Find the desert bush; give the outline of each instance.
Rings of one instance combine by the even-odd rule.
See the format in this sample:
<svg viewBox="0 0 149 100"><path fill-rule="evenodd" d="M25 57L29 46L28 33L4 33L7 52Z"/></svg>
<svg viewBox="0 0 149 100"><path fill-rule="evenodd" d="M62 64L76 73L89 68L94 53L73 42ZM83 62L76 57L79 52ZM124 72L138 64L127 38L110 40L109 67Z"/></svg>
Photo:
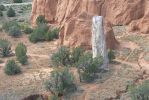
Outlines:
<svg viewBox="0 0 149 100"><path fill-rule="evenodd" d="M57 97L59 96L52 95L51 97L50 95L50 100L61 100Z"/></svg>
<svg viewBox="0 0 149 100"><path fill-rule="evenodd" d="M61 31L57 28L53 29L52 28L51 32L54 39L58 39L59 37L59 31Z"/></svg>
<svg viewBox="0 0 149 100"><path fill-rule="evenodd" d="M13 0L14 3L22 3L22 0Z"/></svg>
<svg viewBox="0 0 149 100"><path fill-rule="evenodd" d="M16 64L14 60L8 60L5 66L5 69L4 70L7 75L15 75L21 73L21 68Z"/></svg>
<svg viewBox="0 0 149 100"><path fill-rule="evenodd" d="M62 66L68 66L70 63L70 58L69 60L70 53L69 48L68 48L64 46L60 47L58 51L52 55L51 59L52 61L53 66L57 66L55 67Z"/></svg>
<svg viewBox="0 0 149 100"><path fill-rule="evenodd" d="M36 20L36 24L38 25L47 23L46 18L45 20L45 16L41 15L39 15Z"/></svg>
<svg viewBox="0 0 149 100"><path fill-rule="evenodd" d="M114 58L115 60L115 55L113 50L110 49L108 52L108 56L110 63Z"/></svg>
<svg viewBox="0 0 149 100"><path fill-rule="evenodd" d="M3 12L1 10L0 12L0 17L4 16L3 15Z"/></svg>
<svg viewBox="0 0 149 100"><path fill-rule="evenodd" d="M45 37L47 41L51 41L55 39L58 39L59 37L59 29L55 28L56 29L53 29L49 31L45 34Z"/></svg>
<svg viewBox="0 0 149 100"><path fill-rule="evenodd" d="M15 37L18 37L22 35L22 33L20 29L20 27L16 26L11 26L9 29L8 35Z"/></svg>
<svg viewBox="0 0 149 100"><path fill-rule="evenodd" d="M133 100L149 100L149 81L147 81L138 86L133 86L129 87L129 92L132 99Z"/></svg>
<svg viewBox="0 0 149 100"><path fill-rule="evenodd" d="M27 63L27 57L26 52L27 54L27 49L25 45L23 43L19 43L16 48L15 51L17 59L20 63L24 65L25 64Z"/></svg>
<svg viewBox="0 0 149 100"><path fill-rule="evenodd" d="M78 71L80 76L80 80L82 83L82 81L86 82L90 82L94 80L95 78L96 73L100 71L98 70L102 70L101 66L103 62L102 56L96 57L97 58L92 58L92 54L90 53L86 53L84 54L79 58L78 65Z"/></svg>
<svg viewBox="0 0 149 100"><path fill-rule="evenodd" d="M49 28L48 27L46 24L40 24L39 26L38 24L38 28L37 26L31 34L30 33L29 40L34 43L35 43L39 41L45 41L45 35L48 31Z"/></svg>
<svg viewBox="0 0 149 100"><path fill-rule="evenodd" d="M80 57L84 54L84 50L80 47L75 47L77 48L73 48L71 54L71 63L76 65L78 62Z"/></svg>
<svg viewBox="0 0 149 100"><path fill-rule="evenodd" d="M30 28L30 24L26 22L21 23L19 24L21 29L21 30L25 30L25 28Z"/></svg>
<svg viewBox="0 0 149 100"><path fill-rule="evenodd" d="M9 32L11 27L14 26L19 27L20 29L20 25L15 21L11 21L4 23L2 26L2 28L6 31L4 32Z"/></svg>
<svg viewBox="0 0 149 100"><path fill-rule="evenodd" d="M61 66L76 66L79 60L79 58L82 54L83 56L84 50L82 48L78 47L72 49L72 51L68 48L64 46L60 47L58 51L52 55L51 59L52 61L53 66L58 66L56 67Z"/></svg>
<svg viewBox="0 0 149 100"><path fill-rule="evenodd" d="M65 69L55 69L55 70L51 72L51 77L50 75L49 81L48 79L45 83L45 88L49 91L55 96L59 97L64 95L64 94L72 92L76 90L76 87L74 83L74 78L72 74L71 74L67 68L63 68Z"/></svg>
<svg viewBox="0 0 149 100"><path fill-rule="evenodd" d="M15 17L16 15L15 10L13 8L9 8L7 12L7 16L10 17Z"/></svg>
<svg viewBox="0 0 149 100"><path fill-rule="evenodd" d="M5 6L4 5L0 5L0 11L4 11L5 10Z"/></svg>
<svg viewBox="0 0 149 100"><path fill-rule="evenodd" d="M11 45L12 44L8 41L4 39L0 39L0 56L5 57L10 55Z"/></svg>
<svg viewBox="0 0 149 100"><path fill-rule="evenodd" d="M25 27L24 32L26 34L31 34L33 31L33 29L29 27Z"/></svg>

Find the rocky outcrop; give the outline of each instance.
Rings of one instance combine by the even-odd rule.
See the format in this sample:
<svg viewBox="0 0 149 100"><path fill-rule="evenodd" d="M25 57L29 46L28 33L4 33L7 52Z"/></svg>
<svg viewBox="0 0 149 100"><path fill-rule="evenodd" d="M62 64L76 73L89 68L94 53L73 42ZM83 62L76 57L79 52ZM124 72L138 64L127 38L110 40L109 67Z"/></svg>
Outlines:
<svg viewBox="0 0 149 100"><path fill-rule="evenodd" d="M144 16L140 19L135 20L130 23L128 29L128 31L132 32L137 31L135 32L146 33L146 34L149 33L149 0L146 0L145 3L144 8L145 8L144 12Z"/></svg>
<svg viewBox="0 0 149 100"><path fill-rule="evenodd" d="M91 25L92 25L91 21L93 16L95 15L99 15L104 16L105 19L108 20L111 25L126 25L130 24L130 26L133 27L128 29L133 32L134 28L137 28L137 31L141 31L143 33L148 33L149 26L148 23L149 23L148 19L149 19L148 15L149 11L148 9L149 7L148 0L98 0L35 0L33 1L32 18L32 24L35 25L35 21L38 16L40 15L44 15L49 22L54 23L60 25L62 30L60 35L61 43L64 44L72 46L72 45L76 46L81 45L86 47L89 48L91 43ZM117 43L113 41L113 44ZM115 37L110 37L113 38Z"/></svg>
<svg viewBox="0 0 149 100"><path fill-rule="evenodd" d="M49 22L54 22L56 14L56 10L57 2L56 1L58 0L33 0L32 11L31 22L32 20L32 25L35 26L37 17L40 15L44 15Z"/></svg>

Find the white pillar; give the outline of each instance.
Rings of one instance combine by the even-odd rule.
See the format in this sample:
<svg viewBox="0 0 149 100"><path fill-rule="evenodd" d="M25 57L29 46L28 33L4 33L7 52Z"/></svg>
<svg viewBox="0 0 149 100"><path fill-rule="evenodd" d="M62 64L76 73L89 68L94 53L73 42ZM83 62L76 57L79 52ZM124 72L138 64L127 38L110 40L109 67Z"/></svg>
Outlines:
<svg viewBox="0 0 149 100"><path fill-rule="evenodd" d="M93 58L94 58L100 55L102 56L104 61L103 60L103 65L102 67L106 69L108 66L109 61L108 57L108 53L106 48L106 44L104 32L103 17L101 16L94 16L92 22L92 46Z"/></svg>

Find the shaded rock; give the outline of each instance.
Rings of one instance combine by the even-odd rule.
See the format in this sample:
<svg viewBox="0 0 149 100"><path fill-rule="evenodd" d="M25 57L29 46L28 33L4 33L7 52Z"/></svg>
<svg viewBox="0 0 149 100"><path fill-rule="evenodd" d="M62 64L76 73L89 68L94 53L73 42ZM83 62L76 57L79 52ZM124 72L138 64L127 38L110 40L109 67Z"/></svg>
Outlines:
<svg viewBox="0 0 149 100"><path fill-rule="evenodd" d="M114 49L118 48L120 44L119 43L116 39L114 35L114 32L112 26L109 21L105 21L105 25L104 23L105 27L104 25L105 29L104 27L105 31L106 43L108 49Z"/></svg>
<svg viewBox="0 0 149 100"><path fill-rule="evenodd" d="M50 100L47 98L49 97L45 95L35 94L36 95L32 95L27 97L21 100Z"/></svg>

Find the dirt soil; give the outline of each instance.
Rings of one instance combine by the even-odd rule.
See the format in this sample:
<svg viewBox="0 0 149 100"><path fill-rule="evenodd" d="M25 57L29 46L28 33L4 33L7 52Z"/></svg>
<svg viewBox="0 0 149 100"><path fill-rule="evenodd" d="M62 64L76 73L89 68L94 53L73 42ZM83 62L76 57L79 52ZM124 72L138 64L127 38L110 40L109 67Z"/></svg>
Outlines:
<svg viewBox="0 0 149 100"><path fill-rule="evenodd" d="M81 83L77 82L78 88L77 92L74 93L64 97L64 100L130 100L130 98L127 91L128 85L133 84L131 83L139 84L145 80L149 80L149 64L147 61L147 57L145 57L148 52L149 54L149 44L148 35L130 34L128 34L122 31L118 32L119 33L115 32L115 34L117 39L118 39L121 44L121 48L120 49L116 51L116 59L113 63L109 65L110 70L107 72L101 75L100 79L99 77L95 82L89 84ZM55 52L57 50L58 46L58 41L49 42L45 42L33 44L29 42L28 37L27 35L24 35L20 38L13 38L7 35L7 33L1 32L0 33L0 38L6 39L10 41L11 41L12 45L13 52L16 46L19 42L22 42L27 46L28 50L27 54L29 58L29 64L24 66L21 66L22 68L23 73L19 75L13 76L9 76L5 75L4 71L3 71L5 64L8 59L16 58L15 56L7 58L0 58L0 59L4 62L0 64L0 100L20 100L20 99L33 94L37 94L46 92L43 86L43 84L45 80L49 76L51 71L52 71L52 68L50 68L50 58L51 54ZM74 67L72 70L76 70Z"/></svg>
<svg viewBox="0 0 149 100"><path fill-rule="evenodd" d="M20 38L13 38L7 35L7 33L0 32L0 38L2 39L6 39L10 41L11 41L13 53L15 49L15 48L18 43L22 42L27 46L28 52L27 52L29 64L24 66L21 66L23 71L22 74L14 76L9 76L5 75L4 70L3 72L4 66L5 64L8 59L16 59L16 57L14 56L7 58L0 58L0 59L4 62L0 64L0 80L1 78L0 85L0 100L20 100L21 97L27 96L33 93L39 93L44 91L43 87L43 83L48 76L49 76L52 69L50 67L50 58L51 54L57 50L57 41L51 42L45 42L34 44L30 43L27 35L24 35ZM15 98L16 99L11 99L11 98Z"/></svg>
<svg viewBox="0 0 149 100"><path fill-rule="evenodd" d="M116 26L113 27L116 38L121 43L121 47L116 52L116 58L114 62L109 65L109 71L103 74L101 74L99 78L94 82L89 84L76 82L78 89L75 93L65 96L63 100L131 100L127 91L129 85L134 83L139 84L144 81L149 79L149 35L131 34L126 32L126 26ZM50 66L50 58L53 53L57 51L58 45L58 41L48 42L41 42L34 44L29 42L27 34L19 38L13 38L9 36L4 32L0 32L0 39L6 39L10 41L12 45L12 49L14 53L15 48L18 43L22 42L26 45L28 50L27 54L29 59L27 60L29 61L28 65L21 66L22 70L22 74L17 75L13 76L7 76L4 72L5 63L9 59L16 59L15 56L4 58L0 58L0 69L0 100L19 100L30 95L38 94L42 94L46 92L43 86L44 82L49 76L52 69ZM30 23L31 6L12 7L17 11L17 16L13 18L6 18L6 11L4 11L4 17L0 17L0 25L6 21L12 20L16 20L23 23ZM74 72L74 75L77 76L75 68L72 68L72 72ZM11 3L11 0L5 0L5 3ZM30 1L32 0L27 0Z"/></svg>

